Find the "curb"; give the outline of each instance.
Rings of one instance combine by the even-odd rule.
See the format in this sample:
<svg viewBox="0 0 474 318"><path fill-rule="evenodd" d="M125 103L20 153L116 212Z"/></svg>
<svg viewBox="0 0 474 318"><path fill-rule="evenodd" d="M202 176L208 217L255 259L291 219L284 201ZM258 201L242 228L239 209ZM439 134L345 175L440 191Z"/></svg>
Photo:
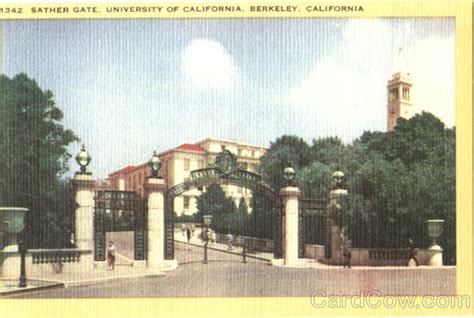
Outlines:
<svg viewBox="0 0 474 318"><path fill-rule="evenodd" d="M0 298L7 296L13 295L26 293L36 291L49 290L53 289L66 288L65 284L61 282L56 282L58 283L53 283L49 285L43 286L31 287L27 287L23 289L18 289L10 291L2 292L0 292Z"/></svg>
<svg viewBox="0 0 474 318"><path fill-rule="evenodd" d="M85 280L71 281L67 282L67 281L63 282L65 288L83 286L88 286L93 285L99 283L104 283L110 281L122 281L131 279L142 278L150 278L162 276L167 275L164 273L150 273L148 274L141 274L129 276L120 276L100 278L97 278Z"/></svg>
<svg viewBox="0 0 474 318"><path fill-rule="evenodd" d="M53 281L36 279L32 279L29 281L37 281L50 282L49 285L33 287L28 287L24 289L17 289L10 291L0 292L0 299L4 296L8 296L12 295L45 290L54 289L75 287L86 286L103 283L110 281L123 281L131 279L142 278L150 278L163 276L167 275L164 273L150 273L146 274L141 274L129 276L118 276L101 278L97 278L85 280L71 281Z"/></svg>

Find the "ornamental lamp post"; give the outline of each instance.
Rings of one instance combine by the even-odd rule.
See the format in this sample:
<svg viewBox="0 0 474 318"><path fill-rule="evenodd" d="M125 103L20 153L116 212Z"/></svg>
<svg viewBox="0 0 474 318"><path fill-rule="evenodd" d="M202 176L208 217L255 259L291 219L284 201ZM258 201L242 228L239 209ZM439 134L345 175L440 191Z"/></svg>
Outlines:
<svg viewBox="0 0 474 318"><path fill-rule="evenodd" d="M293 181L295 177L296 174L294 168L290 166L284 169L283 176L287 183L287 186L293 186Z"/></svg>
<svg viewBox="0 0 474 318"><path fill-rule="evenodd" d="M332 174L333 185L333 189L345 189L345 176L343 172L338 170Z"/></svg>
<svg viewBox="0 0 474 318"><path fill-rule="evenodd" d="M152 174L151 177L154 178L158 178L158 172L161 167L161 162L157 154L156 155L156 151L154 151L153 155L149 162L149 165L151 169Z"/></svg>
<svg viewBox="0 0 474 318"><path fill-rule="evenodd" d="M212 222L213 215L203 215L203 222L206 227L210 227L210 226Z"/></svg>
<svg viewBox="0 0 474 318"><path fill-rule="evenodd" d="M437 240L439 238L443 231L443 226L445 222L444 220L440 219L430 219L425 221L427 225L428 231L428 236L431 240L431 244L430 248L439 248Z"/></svg>
<svg viewBox="0 0 474 318"><path fill-rule="evenodd" d="M79 164L80 168L80 174L88 174L86 170L86 168L89 164L92 158L86 150L84 144L83 144L80 151L76 156L75 159L78 164Z"/></svg>

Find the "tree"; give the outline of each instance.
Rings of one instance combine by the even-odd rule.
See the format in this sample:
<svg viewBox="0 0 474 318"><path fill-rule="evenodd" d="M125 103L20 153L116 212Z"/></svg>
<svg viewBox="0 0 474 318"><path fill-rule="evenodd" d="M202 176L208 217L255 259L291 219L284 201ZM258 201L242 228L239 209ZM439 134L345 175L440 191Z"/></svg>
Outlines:
<svg viewBox="0 0 474 318"><path fill-rule="evenodd" d="M331 168L331 170L342 169L342 166L347 155L347 146L343 144L342 140L337 137L328 137L326 138L314 139L311 148L311 161L317 161Z"/></svg>
<svg viewBox="0 0 474 318"><path fill-rule="evenodd" d="M250 217L246 200L242 197L239 201L238 210L236 221L236 225L237 231L236 233L243 235L250 235L250 230L249 225L250 221Z"/></svg>
<svg viewBox="0 0 474 318"><path fill-rule="evenodd" d="M50 247L64 245L70 238L70 227L65 227L63 221L71 195L66 182L61 178L67 170L67 163L71 156L67 150L69 144L79 140L72 131L64 128L62 124L63 112L55 105L52 92L48 90L43 91L36 82L24 74L20 74L11 79L4 75L0 75L0 167L0 206L15 206L26 207L30 209L28 222L29 226L29 237L35 239L31 242L35 246Z"/></svg>
<svg viewBox="0 0 474 318"><path fill-rule="evenodd" d="M309 164L311 160L311 150L308 144L300 137L284 135L276 140L277 141L271 143L269 151L261 158L261 162L259 167L259 171L267 182L277 191L284 185L283 173L284 167L291 166L297 171L301 168Z"/></svg>
<svg viewBox="0 0 474 318"><path fill-rule="evenodd" d="M298 180L298 184L302 192L304 198L327 198L331 185L331 176L334 171L328 166L318 161L314 161L314 162L307 166L302 168L297 172Z"/></svg>
<svg viewBox="0 0 474 318"><path fill-rule="evenodd" d="M249 220L249 226L250 232L249 236L269 239L273 239L274 234L273 230L275 223L275 217L273 211L273 204L269 200L269 199L259 194L254 192L251 201L250 205L252 209L251 214Z"/></svg>
<svg viewBox="0 0 474 318"><path fill-rule="evenodd" d="M233 215L237 214L237 208L232 198L231 197L227 197L222 187L217 184L213 184L208 187L204 193L197 197L197 204L198 214L201 219L203 215L212 215L212 222L211 226L216 232L223 233L229 232L235 226L233 216Z"/></svg>
<svg viewBox="0 0 474 318"><path fill-rule="evenodd" d="M426 219L440 218L446 220L445 229L441 242L446 249L444 255L446 264L455 263L455 129L446 129L441 121L430 113L423 112L414 116L410 120L400 119L393 132L383 133L364 132L351 146L348 167L348 185L350 196L350 204L353 214L350 229L351 235L355 236L354 245L361 247L406 247L409 238L414 240L416 246L427 247Z"/></svg>
<svg viewBox="0 0 474 318"><path fill-rule="evenodd" d="M393 132L365 132L348 146L335 137L315 139L310 148L301 138L294 136L283 136L272 143L270 149L261 160L261 171L263 178L277 190L283 185L282 172L286 164L295 167L297 183L301 190L304 198L326 199L330 186L330 177L336 168L345 173L349 195L348 228L354 247L395 248L407 246L410 237L418 247L427 247L426 220L438 218L446 220L445 229L440 240L445 251L443 255L445 264L455 264L456 183L455 172L455 129L447 129L439 119L430 113L424 112L407 119L400 118ZM263 201L257 198L252 200L252 218L264 218L268 224L271 217Z"/></svg>

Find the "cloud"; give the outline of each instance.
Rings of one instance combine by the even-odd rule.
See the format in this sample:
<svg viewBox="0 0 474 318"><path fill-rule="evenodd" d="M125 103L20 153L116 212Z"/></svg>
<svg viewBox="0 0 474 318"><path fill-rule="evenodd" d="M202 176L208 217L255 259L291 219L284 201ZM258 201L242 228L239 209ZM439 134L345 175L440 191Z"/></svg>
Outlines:
<svg viewBox="0 0 474 318"><path fill-rule="evenodd" d="M440 118L449 127L455 125L455 64L454 35L447 37L429 37L415 44L410 50L410 57L408 64L412 72L413 86L412 90L414 107L414 112L428 111Z"/></svg>
<svg viewBox="0 0 474 318"><path fill-rule="evenodd" d="M288 91L285 100L301 111L307 111L309 116L313 117L317 132L326 131L325 135L337 135L347 141L357 137L365 130L377 130L384 131L386 126L386 82L391 76L398 47L403 45L406 56L404 63L413 76L413 90L414 112L429 111L439 117L449 126L454 125L454 37L430 37L413 42L413 35L406 23L399 23L394 26L379 20L351 20L343 27L340 45L331 53L321 57L308 76L297 85Z"/></svg>
<svg viewBox="0 0 474 318"><path fill-rule="evenodd" d="M385 116L384 98L374 94L374 90L385 90L385 79L375 75L363 74L336 62L332 59L325 59L316 66L308 77L303 81L299 87L293 89L288 97L289 102L313 114L315 121L315 127L320 131L327 131L326 135L337 135L348 141L356 137L365 129L376 129L381 116Z"/></svg>
<svg viewBox="0 0 474 318"><path fill-rule="evenodd" d="M207 39L196 39L189 44L182 52L182 67L186 80L196 86L200 87L223 88L228 87L238 79L238 68L234 63L232 58L227 52L225 48L218 42Z"/></svg>

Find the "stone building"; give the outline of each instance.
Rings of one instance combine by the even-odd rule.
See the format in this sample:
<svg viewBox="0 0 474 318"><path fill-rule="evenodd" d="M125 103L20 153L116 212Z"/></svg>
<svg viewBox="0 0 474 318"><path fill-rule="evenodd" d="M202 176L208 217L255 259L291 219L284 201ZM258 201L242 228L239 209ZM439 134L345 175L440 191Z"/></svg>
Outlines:
<svg viewBox="0 0 474 318"><path fill-rule="evenodd" d="M195 143L186 143L162 152L158 154L162 164L159 175L164 178L166 185L168 189L186 180L189 176L191 171L198 169L205 168L210 164L214 162L216 155L224 149L228 150L233 153L241 169L256 173L260 158L269 149L263 146L247 144L235 141L212 138L208 138ZM142 197L144 194L144 184L146 179L151 173L148 163L145 162L137 165L130 165L111 173L108 180L111 187L116 190L137 191ZM197 211L196 202L196 197L200 195L206 188L199 188L187 192L182 195L175 198L174 205L175 212L179 215L191 215ZM233 197L237 205L242 197L249 203L251 198L251 191L245 188L234 186L223 186L228 196Z"/></svg>

